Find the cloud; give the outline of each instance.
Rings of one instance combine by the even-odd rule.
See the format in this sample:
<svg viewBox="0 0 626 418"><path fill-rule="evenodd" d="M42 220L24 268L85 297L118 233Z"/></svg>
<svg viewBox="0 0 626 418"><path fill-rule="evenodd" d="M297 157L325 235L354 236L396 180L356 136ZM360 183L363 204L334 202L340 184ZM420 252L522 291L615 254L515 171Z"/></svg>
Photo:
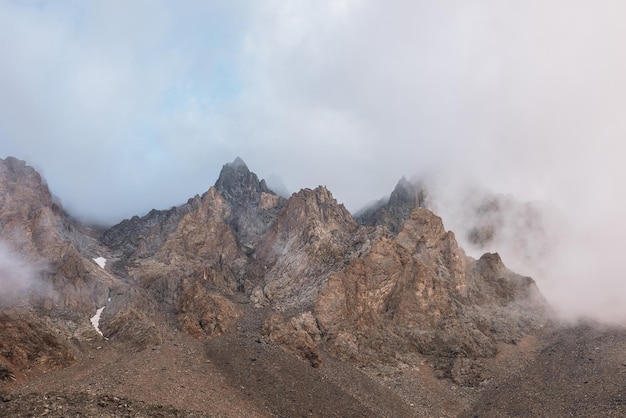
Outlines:
<svg viewBox="0 0 626 418"><path fill-rule="evenodd" d="M563 210L550 201L521 202L510 195L500 195L455 178L439 178L430 182L430 189L434 196L435 210L443 218L445 226L454 232L459 243L470 256L477 258L485 252L498 252L507 266L515 272L533 277L544 295L555 309L561 319L568 320L589 318L615 324L626 324L626 310L623 297L626 286L622 280L620 255L622 238L626 233L626 225L620 216L605 217L591 211L581 214L578 209ZM586 196L582 193L579 198L583 203Z"/></svg>
<svg viewBox="0 0 626 418"><path fill-rule="evenodd" d="M169 206L211 186L222 164L240 154L261 176L279 172L292 190L324 183L354 211L371 199L388 192L403 174L446 169L463 176L471 175L502 190L542 198L558 190L570 199L591 175L583 166L598 167L591 176L603 184L615 178L623 179L616 138L624 129L621 114L625 86L620 82L625 60L621 45L620 3L551 2L547 5L533 2L504 6L496 2L395 2L389 5L371 1L295 2L235 2L229 7L198 1L175 6L168 2L135 2L57 3L36 7L27 3L4 3L0 39L3 58L0 132L6 141L6 151L42 167L53 189L73 212L111 222L150 209L153 205ZM613 190L592 189L609 199Z"/></svg>
<svg viewBox="0 0 626 418"><path fill-rule="evenodd" d="M81 216L109 222L147 210L153 205L170 203L167 199L185 199L189 196L176 195L177 185L184 180L178 174L187 164L178 154L179 145L186 143L187 137L178 137L174 143L160 132L191 111L197 96L214 90L220 83L224 52L229 46L228 31L212 28L222 18L227 21L230 12L219 6L204 6L202 1L179 6L163 2L102 2L89 4L62 2L44 4L3 2L0 6L0 54L4 64L0 70L0 132L6 155L14 154L42 168L51 186L70 210ZM174 196L164 198L157 189L173 191Z"/></svg>
<svg viewBox="0 0 626 418"><path fill-rule="evenodd" d="M0 240L0 306L12 305L18 303L20 299L36 289L40 283L37 270L4 242Z"/></svg>

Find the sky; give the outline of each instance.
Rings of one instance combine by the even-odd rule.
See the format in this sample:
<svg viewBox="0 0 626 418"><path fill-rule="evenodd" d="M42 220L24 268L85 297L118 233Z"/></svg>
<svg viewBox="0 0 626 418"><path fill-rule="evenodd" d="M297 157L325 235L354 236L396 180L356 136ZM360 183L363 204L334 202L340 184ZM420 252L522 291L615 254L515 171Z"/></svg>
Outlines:
<svg viewBox="0 0 626 418"><path fill-rule="evenodd" d="M548 201L563 213L569 239L558 256L560 266L549 273L557 287L550 291L554 300L569 286L580 290L565 304L601 306L619 290L623 290L619 249L626 230L626 170L623 163L626 147L626 47L625 2L618 0L482 0L402 1L350 0L228 1L106 0L0 1L0 157L16 156L38 169L68 212L83 219L110 224L154 208L167 209L207 190L215 182L223 164L240 157L262 178L280 178L290 192L323 184L353 212L391 192L402 175L447 178L450 195L470 183L526 201ZM604 283L607 290L593 303L581 300L591 283Z"/></svg>

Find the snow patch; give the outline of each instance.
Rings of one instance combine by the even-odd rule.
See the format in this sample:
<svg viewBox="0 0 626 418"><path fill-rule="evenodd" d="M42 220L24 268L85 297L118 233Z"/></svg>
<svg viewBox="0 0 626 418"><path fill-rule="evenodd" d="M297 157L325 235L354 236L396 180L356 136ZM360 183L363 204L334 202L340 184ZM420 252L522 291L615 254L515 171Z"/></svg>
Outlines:
<svg viewBox="0 0 626 418"><path fill-rule="evenodd" d="M107 261L107 259L103 257L99 257L97 258L93 258L93 259L100 267L104 269Z"/></svg>
<svg viewBox="0 0 626 418"><path fill-rule="evenodd" d="M97 309L96 314L92 317L90 319L92 325L99 334L103 336L103 334L99 328L99 323L101 315L105 307L104 305L102 308Z"/></svg>

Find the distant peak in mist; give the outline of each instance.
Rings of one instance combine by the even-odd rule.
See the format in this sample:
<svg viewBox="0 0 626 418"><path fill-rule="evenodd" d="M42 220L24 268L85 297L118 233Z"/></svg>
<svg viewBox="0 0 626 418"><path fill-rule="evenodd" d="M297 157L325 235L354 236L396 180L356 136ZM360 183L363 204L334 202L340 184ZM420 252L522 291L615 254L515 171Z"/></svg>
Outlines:
<svg viewBox="0 0 626 418"><path fill-rule="evenodd" d="M380 200L358 212L355 216L359 223L370 226L385 225L394 233L398 233L413 210L419 207L431 208L429 193L422 181L407 180L403 175L389 197Z"/></svg>
<svg viewBox="0 0 626 418"><path fill-rule="evenodd" d="M285 184L284 180L279 175L272 173L266 180L268 187L274 192L280 196L287 198L289 197L291 193Z"/></svg>
<svg viewBox="0 0 626 418"><path fill-rule="evenodd" d="M243 159L238 156L230 163L225 164L234 168L243 168L248 169L247 165L246 164L243 160Z"/></svg>

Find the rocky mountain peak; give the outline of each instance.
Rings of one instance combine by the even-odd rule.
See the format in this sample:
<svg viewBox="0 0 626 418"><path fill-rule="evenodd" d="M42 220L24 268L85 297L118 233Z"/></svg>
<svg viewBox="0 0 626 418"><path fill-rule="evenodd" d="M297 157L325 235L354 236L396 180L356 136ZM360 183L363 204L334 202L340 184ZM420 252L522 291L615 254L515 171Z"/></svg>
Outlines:
<svg viewBox="0 0 626 418"><path fill-rule="evenodd" d="M265 193L274 194L267 186L264 180L259 180L256 174L251 172L243 160L238 156L232 163L228 163L223 166L218 179L215 184L216 188L233 208L253 205L255 207L259 202L261 193Z"/></svg>
<svg viewBox="0 0 626 418"><path fill-rule="evenodd" d="M408 180L403 176L398 182L394 190L387 201L380 201L371 207L361 212L357 217L357 221L363 225L375 226L382 225L387 226L392 233L398 233L401 229L403 224L409 217L415 208L430 208L430 202L428 190L422 182L418 181L413 182Z"/></svg>
<svg viewBox="0 0 626 418"><path fill-rule="evenodd" d="M403 176L398 182L389 199L389 205L400 209L422 207L428 207L428 192L424 184L420 181L412 182L409 181ZM408 211L410 215L412 209Z"/></svg>
<svg viewBox="0 0 626 418"><path fill-rule="evenodd" d="M393 239L383 238L374 242L367 253L351 260L345 268L330 276L315 305L314 312L322 334L326 336L336 355L367 364L373 362L389 363L398 359L410 363L410 355L434 355L437 359L435 367L439 375L447 377L460 384L474 385L482 379L481 365L475 359L493 357L497 351L498 340L516 340L533 329L544 324L546 302L540 297L533 279L517 276L506 268L497 254L486 254L478 262L466 256L458 246L453 233L445 231L441 219L425 208L415 208L404 223L402 229ZM385 344L385 350L371 349L378 344ZM497 318L498 325L483 326Z"/></svg>
<svg viewBox="0 0 626 418"><path fill-rule="evenodd" d="M353 233L358 229L358 225L343 204L338 203L329 190L322 185L314 189L303 189L293 194L285 204L272 230L280 237L299 236L303 239L315 242L332 234L344 234Z"/></svg>
<svg viewBox="0 0 626 418"><path fill-rule="evenodd" d="M48 188L38 172L23 161L12 157L8 157L4 160L0 159L0 209L6 211L5 205L12 206L11 212L16 211L33 210L45 206L52 206L52 198Z"/></svg>
<svg viewBox="0 0 626 418"><path fill-rule="evenodd" d="M235 167L243 166L244 167L247 169L247 165L246 164L241 157L237 156L233 162L225 164L227 165Z"/></svg>
<svg viewBox="0 0 626 418"><path fill-rule="evenodd" d="M227 221L232 228L238 241L248 252L252 252L260 236L267 231L275 219L284 199L276 194L267 187L265 180L260 180L255 173L251 172L243 160L238 157L232 162L224 165L215 184L216 189L226 201L231 209L230 215Z"/></svg>
<svg viewBox="0 0 626 418"><path fill-rule="evenodd" d="M293 194L285 204L272 227L259 243L256 253L256 259L248 275L249 283L254 290L253 299L263 303L268 301L276 306L302 307L312 305L322 285L331 273L342 267L344 260L351 248L352 234L356 232L358 226L346 208L335 199L326 187L320 186L314 189L303 189Z"/></svg>
<svg viewBox="0 0 626 418"><path fill-rule="evenodd" d="M91 357L78 355L88 345L94 346L91 353L120 351L120 357L136 364L134 354L124 347L140 350L163 343L166 347L193 344L185 333L206 343L200 365L203 367L225 367L232 362L248 369L270 363L257 355L278 355L279 363L272 363L271 378L277 381L285 377L272 364L285 364L276 344L325 371L339 365L346 370L368 369L366 374L392 373L406 377L414 389L416 371L424 381L444 387L431 377L449 378L458 385L479 385L490 378L492 360L502 347L512 346L546 322L546 305L532 279L519 276L505 268L498 254L486 254L477 261L465 255L452 232L446 230L441 218L428 209L428 193L423 184L402 177L388 199L359 218L361 226L325 186L305 188L285 199L273 193L239 157L224 166L215 185L202 195L168 210L153 210L143 217L134 217L111 228L98 237L81 235L61 210L54 210L50 193L37 171L10 157L0 161L0 237L17 237L26 244L19 251L48 266L44 279L50 283L51 294L35 308L7 313L0 307L0 374L3 366L8 374L28 369L48 356L55 361L48 368L64 367L73 361L90 361ZM150 358L170 350L150 350ZM193 359L193 350L183 350L186 359ZM334 382L327 393L335 393L338 386ZM102 322L93 326L94 312ZM405 411L392 416L412 416ZM288 372L299 379L304 374ZM49 352L61 357L59 362Z"/></svg>

